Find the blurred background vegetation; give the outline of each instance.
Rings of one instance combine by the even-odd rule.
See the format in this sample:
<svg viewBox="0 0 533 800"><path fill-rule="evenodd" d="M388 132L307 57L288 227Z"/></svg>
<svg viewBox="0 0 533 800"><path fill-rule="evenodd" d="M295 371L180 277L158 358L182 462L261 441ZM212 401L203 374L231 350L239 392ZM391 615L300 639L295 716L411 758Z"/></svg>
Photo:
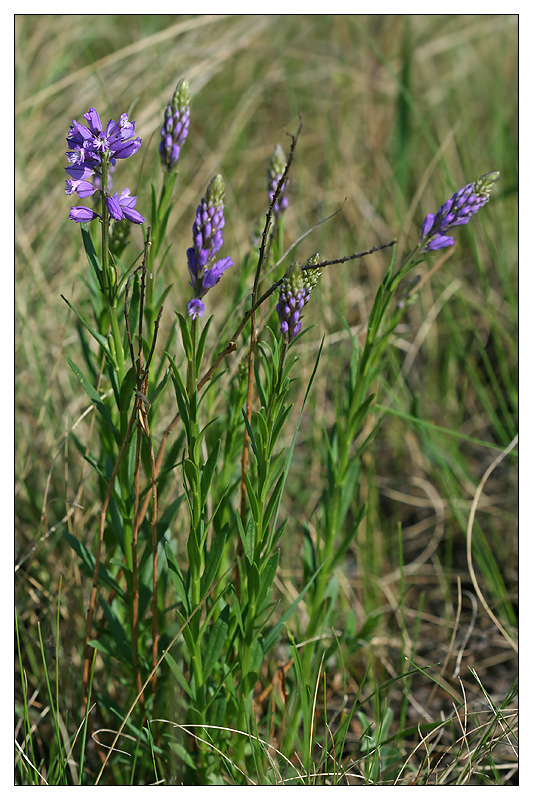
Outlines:
<svg viewBox="0 0 533 800"><path fill-rule="evenodd" d="M104 121L128 110L143 141L142 158L123 165L121 184L139 196L137 210L148 212L150 184L159 169L157 146L163 111L179 78L189 78L192 96L191 130L181 157L177 199L169 224L168 283L173 283L164 311L169 325L175 308L184 312L189 295L186 260L195 208L211 176L221 171L227 184L225 249L237 265L209 298L208 313L216 312L215 327L227 317L243 281L238 271L258 217L266 210L266 162L277 141L287 149L302 117L303 127L291 175L285 239L288 246L325 216L340 212L312 232L293 254L302 261L317 249L324 259L338 258L397 238L400 258L417 242L420 223L460 187L492 169L502 172L490 203L457 237L456 249L429 257L417 270L423 278L419 295L397 331L385 363L377 401L389 410L364 464L368 514L341 573L341 626L380 617L366 648L347 658L350 691L355 692L368 662L381 682L402 670L405 652L418 664L449 664L441 683L461 695L452 669L464 640L463 664L474 667L486 691L501 704L514 683L516 652L478 604L466 560L466 526L476 487L497 453L515 437L517 421L517 220L518 18L513 15L110 15L20 15L15 20L16 80L16 600L35 724L45 735L36 621L51 635L57 611L58 584L62 579L61 628L64 702L73 720L87 589L61 534L65 527L90 541L98 500L94 476L70 442L72 432L83 440L90 422L86 401L65 359L80 347L73 318L60 294L83 309L86 265L78 229L68 218L70 200L64 193L66 136L71 121L95 106ZM297 405L323 335L326 349L299 437L284 511L291 516L277 588L281 597L295 597L300 583L301 525L312 517L324 477L322 427L331 425L352 352L351 335L362 336L372 301L389 261L387 251L326 270L307 310L306 322L317 326L301 343ZM474 565L483 594L503 626L514 632L517 612L516 456L514 452L490 475L478 507ZM430 683L413 690L408 711L414 725L425 701L434 719L451 699ZM472 702L485 696L469 674L462 677ZM141 251L142 231L132 236Z"/></svg>

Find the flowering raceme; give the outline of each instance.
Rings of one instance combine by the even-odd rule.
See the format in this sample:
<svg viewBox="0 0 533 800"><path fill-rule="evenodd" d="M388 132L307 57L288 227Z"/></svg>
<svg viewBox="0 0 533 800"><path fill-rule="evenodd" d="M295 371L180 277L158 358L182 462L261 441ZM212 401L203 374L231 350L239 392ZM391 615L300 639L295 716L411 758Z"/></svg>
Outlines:
<svg viewBox="0 0 533 800"><path fill-rule="evenodd" d="M501 173L493 171L482 176L477 182L468 184L459 190L447 202L442 205L436 214L428 214L422 225L419 240L420 252L424 253L445 248L454 244L454 239L448 232L454 227L468 223L472 216L489 201L490 194Z"/></svg>
<svg viewBox="0 0 533 800"><path fill-rule="evenodd" d="M92 108L84 115L87 125L80 124L74 119L67 137L69 150L66 154L70 165L65 168L70 177L66 181L65 193L70 196L75 192L81 198L92 196L96 191L105 192L106 203L110 216L117 220L124 218L137 224L144 222L144 218L135 208L137 198L132 196L128 188L111 196L107 193L108 186L102 186L102 175L108 176L109 170L115 166L117 159L125 159L135 154L141 146L141 139L135 136L135 123L130 121L127 114L122 114L118 123L110 119L105 129L96 110ZM76 206L71 208L69 218L76 222L87 222L101 215L86 206Z"/></svg>
<svg viewBox="0 0 533 800"><path fill-rule="evenodd" d="M165 110L163 125L161 129L161 138L159 149L163 169L169 172L173 171L177 164L181 149L187 137L190 123L190 94L189 83L185 78L178 82L172 99Z"/></svg>
<svg viewBox="0 0 533 800"><path fill-rule="evenodd" d="M221 175L216 175L210 182L205 195L197 209L195 221L193 225L193 238L194 246L187 250L187 257L190 276L190 284L194 291L194 297L188 304L188 313L194 319L203 315L205 307L201 299L220 279L225 270L233 265L233 261L228 257L222 259L213 264L213 260L223 244L222 230L225 224L224 215L224 182Z"/></svg>
<svg viewBox="0 0 533 800"><path fill-rule="evenodd" d="M317 284L320 273L319 269L304 269L320 262L320 258L318 253L308 259L304 267L297 263L293 264L284 275L280 289L279 299L276 308L280 322L281 331L285 341L290 343L301 330L301 311L308 302L313 288Z"/></svg>

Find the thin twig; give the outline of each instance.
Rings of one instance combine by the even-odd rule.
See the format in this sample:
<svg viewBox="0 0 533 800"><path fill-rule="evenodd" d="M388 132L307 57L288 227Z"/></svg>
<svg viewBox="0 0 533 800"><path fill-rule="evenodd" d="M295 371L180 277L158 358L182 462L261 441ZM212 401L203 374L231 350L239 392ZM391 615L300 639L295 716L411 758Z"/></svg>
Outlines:
<svg viewBox="0 0 533 800"><path fill-rule="evenodd" d="M484 486L490 475L495 468L514 448L518 441L518 435L516 435L506 448L498 455L490 465L484 474L476 490L470 512L467 529L467 560L470 576L476 593L486 612L515 652L519 652L517 644L505 629L490 608L479 586L475 572L472 556L472 538L475 515L477 508Z"/></svg>
<svg viewBox="0 0 533 800"><path fill-rule="evenodd" d="M312 269L313 270L336 264L346 263L345 262L363 257L393 246L396 244L396 240L393 240L386 244L373 247L367 250L337 259L324 261L317 264L303 265L301 269L306 270Z"/></svg>

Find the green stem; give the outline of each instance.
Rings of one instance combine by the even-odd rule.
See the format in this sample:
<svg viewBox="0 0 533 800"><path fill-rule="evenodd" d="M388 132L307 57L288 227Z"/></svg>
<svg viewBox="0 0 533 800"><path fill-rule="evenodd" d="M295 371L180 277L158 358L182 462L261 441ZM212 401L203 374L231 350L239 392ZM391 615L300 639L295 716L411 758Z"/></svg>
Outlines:
<svg viewBox="0 0 533 800"><path fill-rule="evenodd" d="M246 559L243 565L247 572L247 605L245 629L239 647L239 657L241 677L237 726L239 730L246 731L252 710L252 701L255 679L250 686L248 677L254 648L257 636L257 613L263 610L257 608L257 593L251 590L254 573L261 575L261 570L271 551L269 538L264 530L264 512L267 499L266 483L269 479L273 447L272 436L277 413L284 394L282 390L283 371L288 345L283 340L277 367L277 374L273 376L267 401L266 416L266 436L257 465L257 483L256 487L257 503L257 513L254 523L255 531L251 565ZM246 742L245 736L236 740L234 752L238 760L243 761Z"/></svg>
<svg viewBox="0 0 533 800"><path fill-rule="evenodd" d="M201 579L203 562L201 534L202 520L202 511L199 485L191 486L190 502L191 506L191 522L189 548L190 561L189 566L191 578L191 603L193 610L201 604ZM189 399L188 457L193 463L199 476L201 467L198 455L197 440L199 429L197 377L196 357L198 340L198 324L197 319L193 319L191 325L191 356L188 361L187 374L187 388ZM201 721L205 721L205 702L203 680L201 639L199 635L201 616L199 609L190 621L192 637L191 664L195 680L196 706L195 710Z"/></svg>
<svg viewBox="0 0 533 800"><path fill-rule="evenodd" d="M101 161L102 171L102 212L101 216L102 248L102 266L104 286L103 287L105 300L109 315L119 378L119 385L121 386L125 376L125 362L123 344L117 317L117 279L115 267L110 264L109 253L109 213L106 201L108 184L109 162L105 156Z"/></svg>
<svg viewBox="0 0 533 800"><path fill-rule="evenodd" d="M119 381L119 386L122 385L125 375L125 362L124 351L122 343L122 337L120 331L118 322L116 305L112 306L108 305L108 311L110 319L112 335L114 343L117 365Z"/></svg>

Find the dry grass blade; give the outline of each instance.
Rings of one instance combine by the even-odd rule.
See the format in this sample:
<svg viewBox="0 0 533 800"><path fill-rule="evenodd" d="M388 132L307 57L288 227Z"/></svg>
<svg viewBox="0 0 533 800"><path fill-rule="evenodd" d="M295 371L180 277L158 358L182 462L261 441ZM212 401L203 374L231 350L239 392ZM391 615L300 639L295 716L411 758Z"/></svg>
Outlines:
<svg viewBox="0 0 533 800"><path fill-rule="evenodd" d="M482 592L477 579L472 558L472 540L474 520L478 504L486 482L494 470L516 446L518 442L518 435L516 435L509 444L492 462L484 474L476 490L473 500L468 521L467 538L467 557L469 572L477 595L486 612L508 642L515 652L518 652L518 645L505 629L501 623L493 613Z"/></svg>

